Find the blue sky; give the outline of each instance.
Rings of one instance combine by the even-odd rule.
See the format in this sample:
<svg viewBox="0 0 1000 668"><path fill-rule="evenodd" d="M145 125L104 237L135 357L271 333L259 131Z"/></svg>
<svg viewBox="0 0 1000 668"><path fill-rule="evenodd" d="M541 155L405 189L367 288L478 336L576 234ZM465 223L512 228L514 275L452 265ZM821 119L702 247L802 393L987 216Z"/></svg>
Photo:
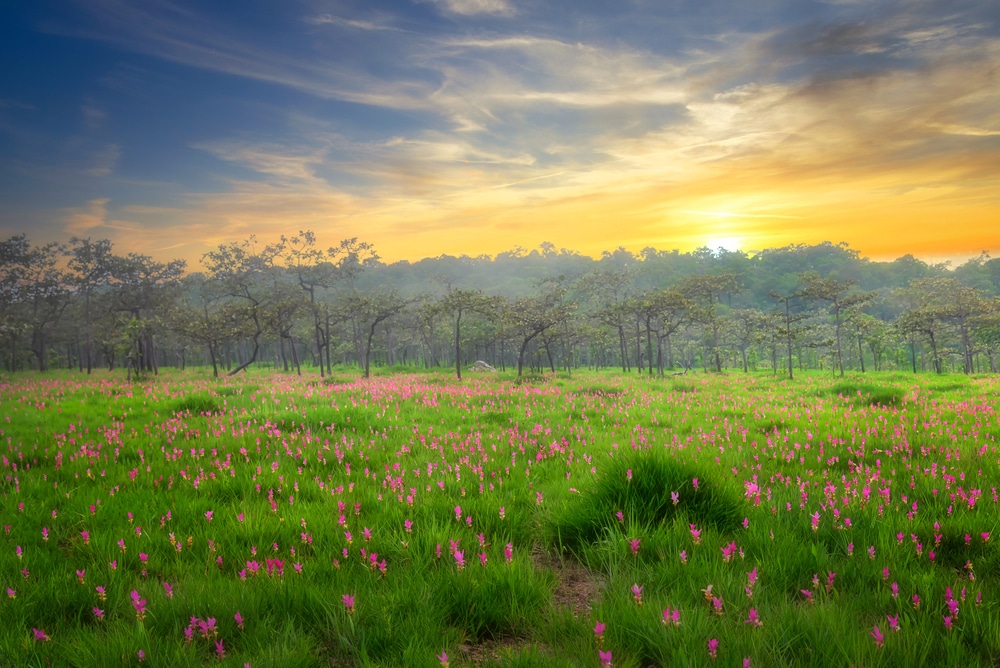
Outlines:
<svg viewBox="0 0 1000 668"><path fill-rule="evenodd" d="M26 232L35 243L84 236L113 239L117 250L196 260L220 242L314 230L325 245L350 236L373 242L386 259L488 253L546 242L592 254L619 246L691 249L703 245L756 249L800 242L846 241L868 256L958 258L1000 248L1000 4L988 2L721 1L707 2L551 2L500 0L197 2L158 0L93 0L77 2L1 2L0 46L0 235Z"/></svg>

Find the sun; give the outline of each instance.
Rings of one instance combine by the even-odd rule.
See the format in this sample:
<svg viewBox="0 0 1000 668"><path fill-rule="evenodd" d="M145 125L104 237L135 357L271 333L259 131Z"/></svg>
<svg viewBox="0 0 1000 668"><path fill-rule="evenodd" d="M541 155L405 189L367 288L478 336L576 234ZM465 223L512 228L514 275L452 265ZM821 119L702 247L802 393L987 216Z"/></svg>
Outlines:
<svg viewBox="0 0 1000 668"><path fill-rule="evenodd" d="M722 248L730 252L735 252L741 249L743 242L743 238L732 236L712 236L707 239L705 244L709 249L714 250Z"/></svg>

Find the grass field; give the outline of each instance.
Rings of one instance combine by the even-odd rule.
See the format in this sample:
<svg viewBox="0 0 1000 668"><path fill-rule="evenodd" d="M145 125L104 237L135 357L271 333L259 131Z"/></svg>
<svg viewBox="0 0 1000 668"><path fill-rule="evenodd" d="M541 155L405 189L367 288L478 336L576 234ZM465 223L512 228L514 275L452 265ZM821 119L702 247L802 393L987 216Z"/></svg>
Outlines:
<svg viewBox="0 0 1000 668"><path fill-rule="evenodd" d="M130 383L109 375L24 375L0 379L0 665L311 666L399 665L623 666L993 666L1000 655L1000 562L997 487L1000 483L998 380L991 377L884 375L783 380L766 375L693 375L663 380L590 373L537 377L524 382L494 374L458 381L442 373L323 379L261 374L218 381L189 372Z"/></svg>

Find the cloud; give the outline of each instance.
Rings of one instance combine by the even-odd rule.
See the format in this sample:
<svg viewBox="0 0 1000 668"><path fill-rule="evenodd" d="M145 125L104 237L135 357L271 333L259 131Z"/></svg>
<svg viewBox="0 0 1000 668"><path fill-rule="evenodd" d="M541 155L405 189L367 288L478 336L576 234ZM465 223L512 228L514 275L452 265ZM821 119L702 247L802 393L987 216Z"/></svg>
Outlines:
<svg viewBox="0 0 1000 668"><path fill-rule="evenodd" d="M93 229L105 227L108 221L108 215L107 206L110 200L109 198L97 198L89 201L85 206L68 210L64 220L64 232L69 236L87 236Z"/></svg>
<svg viewBox="0 0 1000 668"><path fill-rule="evenodd" d="M487 14L505 16L510 16L516 14L512 4L506 0L431 0L437 5L442 7L448 12L465 16L471 16L481 14Z"/></svg>
<svg viewBox="0 0 1000 668"><path fill-rule="evenodd" d="M402 32L402 30L392 26L384 25L369 21L358 20L342 18L331 14L324 14L304 18L304 21L309 24L320 26L325 25L331 25L368 31L381 31Z"/></svg>
<svg viewBox="0 0 1000 668"><path fill-rule="evenodd" d="M119 145L113 143L108 145L94 155L92 164L90 168L85 171L88 175L99 177L106 177L111 175L121 155L121 149Z"/></svg>

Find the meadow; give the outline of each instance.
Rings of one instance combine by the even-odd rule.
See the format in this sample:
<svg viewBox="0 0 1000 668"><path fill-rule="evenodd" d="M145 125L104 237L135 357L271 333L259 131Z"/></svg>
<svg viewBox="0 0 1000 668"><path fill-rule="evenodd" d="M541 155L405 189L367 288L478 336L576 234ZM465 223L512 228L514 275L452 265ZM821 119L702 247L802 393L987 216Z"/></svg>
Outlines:
<svg viewBox="0 0 1000 668"><path fill-rule="evenodd" d="M171 371L131 384L116 375L19 375L0 378L0 665L150 666L816 666L993 666L1000 653L1000 553L997 549L1000 420L997 377L884 374L838 378L818 374L791 381L761 374L698 374L662 379L589 372L517 378L494 373L457 381L445 373L393 373L362 380L346 373L324 379L258 372L231 380Z"/></svg>

